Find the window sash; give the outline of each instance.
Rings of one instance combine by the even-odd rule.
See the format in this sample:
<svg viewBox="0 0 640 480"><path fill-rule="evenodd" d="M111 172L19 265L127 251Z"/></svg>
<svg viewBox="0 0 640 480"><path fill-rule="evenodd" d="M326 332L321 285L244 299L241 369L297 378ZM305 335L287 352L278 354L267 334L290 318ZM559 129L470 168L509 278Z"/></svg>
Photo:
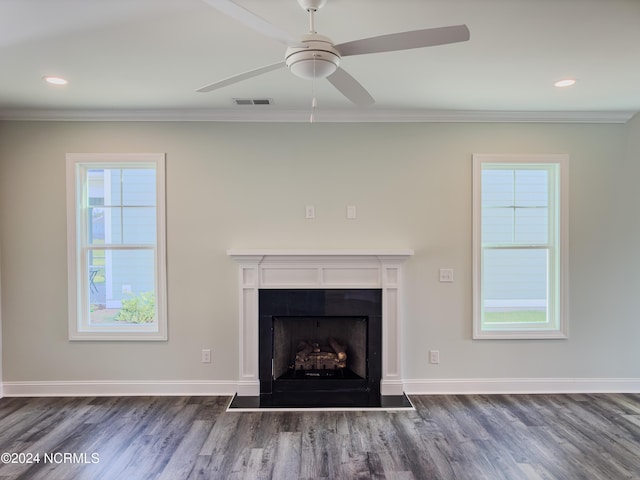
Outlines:
<svg viewBox="0 0 640 480"><path fill-rule="evenodd" d="M530 299L528 295L520 295L528 298L503 298L511 296L503 294L501 299L487 298L486 292L487 286L483 278L482 284L481 305L480 312L483 330L492 331L501 331L508 330L525 331L529 330L534 331L556 328L558 317L556 309L557 299L555 294L556 288L556 282L553 274L556 255L553 247L548 245L540 246L530 246L516 245L512 246L482 246L482 264L481 268L484 276L487 252L510 252L514 251L531 252L545 252L545 263L538 268L543 267L544 277L543 298ZM544 310L544 322L537 319L533 321L525 321L520 318L523 313L539 311L542 306ZM490 311L488 305L492 302L493 312L501 312L505 314L501 320L492 322L486 318ZM517 316L518 320L507 320L509 311ZM510 280L517 286L517 282L511 278Z"/></svg>

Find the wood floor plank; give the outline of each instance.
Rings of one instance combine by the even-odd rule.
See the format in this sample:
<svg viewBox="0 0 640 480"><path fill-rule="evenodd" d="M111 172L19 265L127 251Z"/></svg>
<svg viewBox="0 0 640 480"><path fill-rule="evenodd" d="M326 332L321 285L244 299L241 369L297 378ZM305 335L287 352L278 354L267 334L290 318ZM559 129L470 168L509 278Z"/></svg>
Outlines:
<svg viewBox="0 0 640 480"><path fill-rule="evenodd" d="M0 398L0 451L11 453L99 454L99 463L85 463L80 456L69 462L0 463L0 480L29 480L196 479L200 480L237 479L356 480L360 479L511 480L605 480L640 479L640 394L583 394L575 395L499 395L413 396L416 411L388 412L226 412L227 397Z"/></svg>
<svg viewBox="0 0 640 480"><path fill-rule="evenodd" d="M334 433L332 429L332 417L327 416L327 412L310 412L302 417L300 427L302 432L301 445L301 453L300 476L302 480L317 478L328 478L327 443L332 440Z"/></svg>
<svg viewBox="0 0 640 480"><path fill-rule="evenodd" d="M188 477L194 466L196 458L192 453L200 448L212 427L213 422L201 420L195 420L170 457L169 461L158 477L161 480L174 480ZM130 472L124 470L121 478L131 478L135 472Z"/></svg>
<svg viewBox="0 0 640 480"><path fill-rule="evenodd" d="M301 432L291 432L287 431L278 433L276 454L274 460L273 477L278 479L289 480L297 480L300 476L300 464L301 436Z"/></svg>

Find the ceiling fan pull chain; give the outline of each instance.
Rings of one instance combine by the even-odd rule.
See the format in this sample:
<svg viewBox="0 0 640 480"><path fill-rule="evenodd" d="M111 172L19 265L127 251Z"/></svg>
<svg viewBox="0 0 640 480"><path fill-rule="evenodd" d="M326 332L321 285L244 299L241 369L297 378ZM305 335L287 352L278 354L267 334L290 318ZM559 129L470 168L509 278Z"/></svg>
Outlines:
<svg viewBox="0 0 640 480"><path fill-rule="evenodd" d="M312 84L312 97L311 108L310 123L314 123L314 117L315 111L317 107L317 100L315 94L315 80L316 74L315 76L316 58L316 54L314 54L313 57L313 73L314 73L311 84Z"/></svg>

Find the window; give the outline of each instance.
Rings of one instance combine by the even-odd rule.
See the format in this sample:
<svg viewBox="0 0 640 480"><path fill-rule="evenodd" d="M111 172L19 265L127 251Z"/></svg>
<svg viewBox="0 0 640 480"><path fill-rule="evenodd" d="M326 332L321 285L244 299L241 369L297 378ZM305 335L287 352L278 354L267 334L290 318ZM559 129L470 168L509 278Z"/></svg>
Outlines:
<svg viewBox="0 0 640 480"><path fill-rule="evenodd" d="M473 203L473 258L474 338L567 338L568 216L568 155L473 155L474 198Z"/></svg>
<svg viewBox="0 0 640 480"><path fill-rule="evenodd" d="M69 336L71 340L167 340L166 314L165 207L164 154L67 154L68 267L69 299Z"/></svg>

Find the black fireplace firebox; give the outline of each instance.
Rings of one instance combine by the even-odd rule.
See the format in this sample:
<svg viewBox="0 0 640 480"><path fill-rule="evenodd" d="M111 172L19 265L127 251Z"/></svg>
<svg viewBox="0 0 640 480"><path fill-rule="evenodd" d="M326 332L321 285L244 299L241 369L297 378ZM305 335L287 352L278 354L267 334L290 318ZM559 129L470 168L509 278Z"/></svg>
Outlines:
<svg viewBox="0 0 640 480"><path fill-rule="evenodd" d="M380 406L380 385L382 365L382 291L378 289L261 289L259 293L259 373L261 406L288 407L355 407Z"/></svg>

